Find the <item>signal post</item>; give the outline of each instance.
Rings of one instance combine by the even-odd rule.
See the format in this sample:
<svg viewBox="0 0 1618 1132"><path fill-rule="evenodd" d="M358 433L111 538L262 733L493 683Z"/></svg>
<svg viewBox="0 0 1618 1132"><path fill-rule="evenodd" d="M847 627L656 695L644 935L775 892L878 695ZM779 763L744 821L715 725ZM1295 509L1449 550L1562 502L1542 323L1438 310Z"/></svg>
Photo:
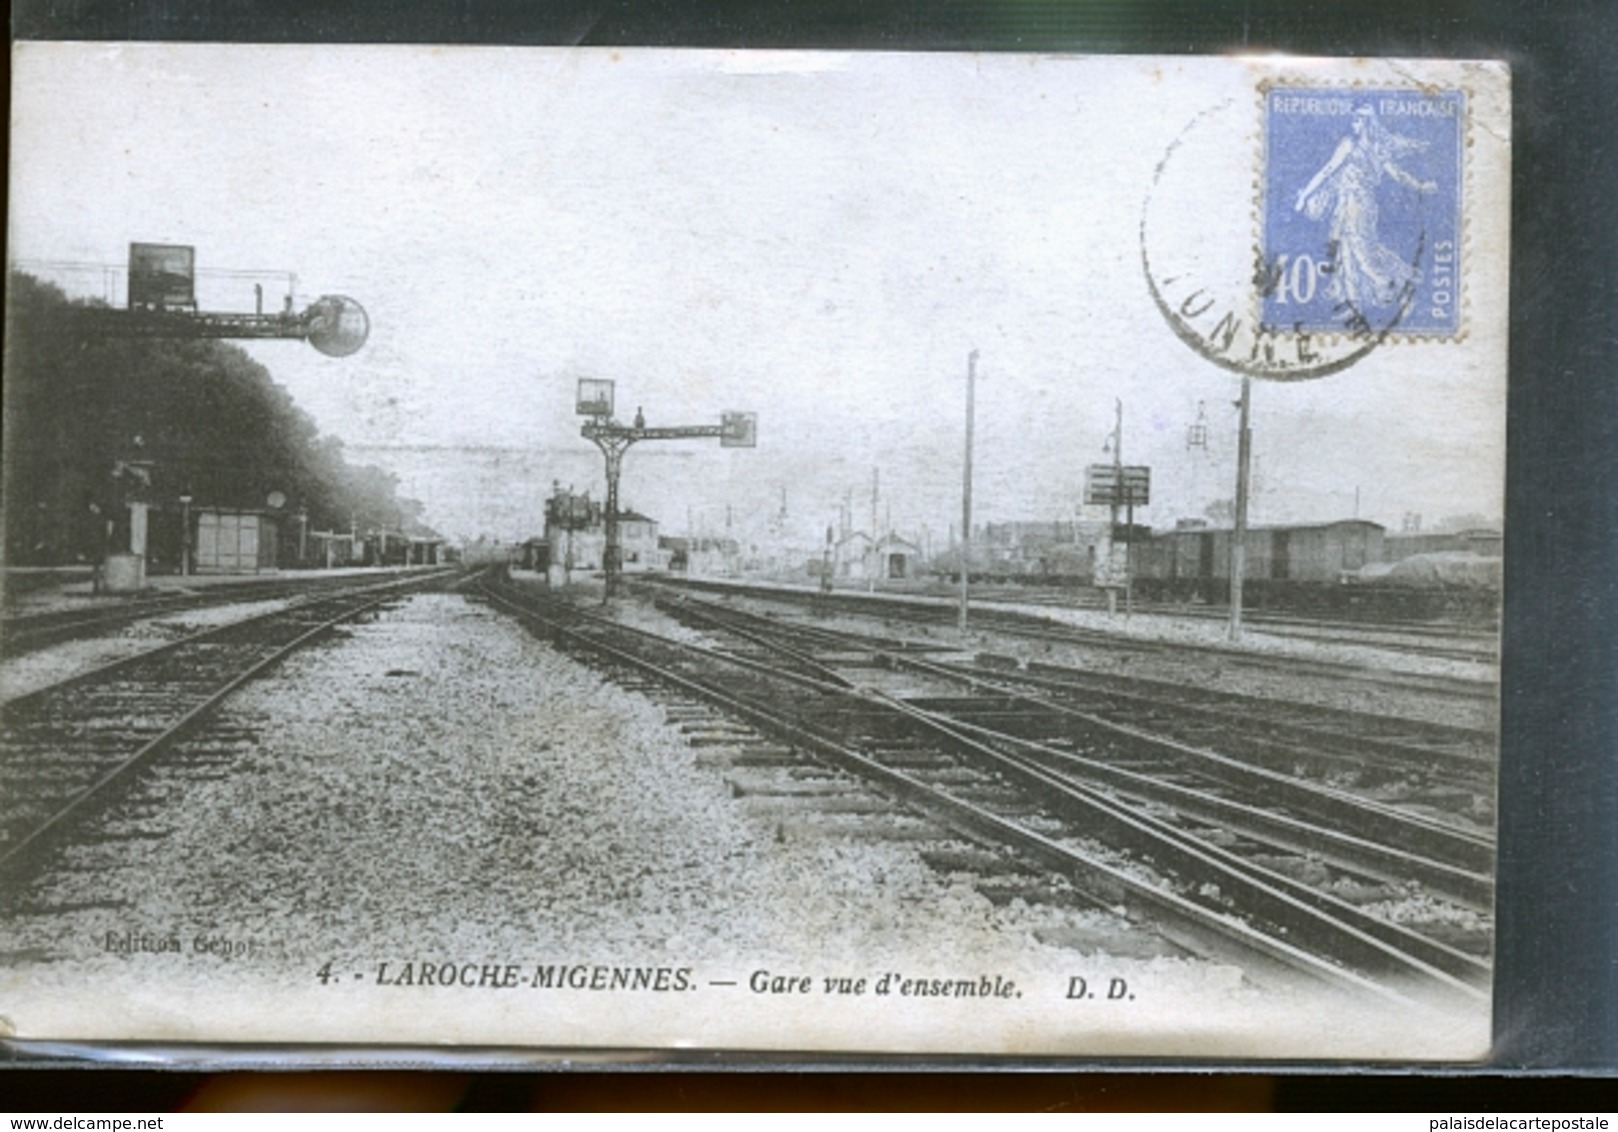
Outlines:
<svg viewBox="0 0 1618 1132"><path fill-rule="evenodd" d="M639 410L632 425L623 425L613 418L615 383L611 380L579 379L576 405L576 414L592 418L581 427L581 435L595 444L604 454L607 483L606 512L604 518L606 542L603 557L605 598L612 598L618 591L622 565L619 535L619 484L623 455L632 444L642 441L718 437L722 447L756 447L757 413L730 411L722 414L720 424L661 427L647 427Z"/></svg>
<svg viewBox="0 0 1618 1132"><path fill-rule="evenodd" d="M1131 466L1116 462L1112 464L1095 464L1088 467L1085 503L1089 505L1106 505L1112 509L1112 535L1116 539L1118 510L1123 507L1125 513L1125 560L1122 587L1124 591L1126 616L1132 611L1134 508L1150 503L1150 468L1146 466ZM1117 580L1109 577L1109 610L1114 605Z"/></svg>
<svg viewBox="0 0 1618 1132"><path fill-rule="evenodd" d="M195 249L187 245L132 243L129 250L127 307L123 308L87 307L76 311L77 320L90 332L111 337L201 339L290 339L306 341L328 357L347 357L358 351L369 337L370 319L357 301L343 295L323 295L301 313L293 312L291 294L287 294L282 312L264 313L262 286L254 284L257 297L254 313L199 310L195 284Z"/></svg>
<svg viewBox="0 0 1618 1132"><path fill-rule="evenodd" d="M254 313L199 310L196 294L195 248L191 246L134 242L129 245L127 307L76 307L74 313L80 332L98 336L155 339L287 339L305 341L327 356L342 358L356 353L369 337L370 320L360 303L343 295L323 295L301 313L293 312L290 292L280 313L265 314L262 308L262 286L255 284L256 300ZM135 561L132 589L144 586L146 500L126 500L132 520L128 558ZM179 496L182 512L181 571L184 576L195 568L195 551L190 526L191 494ZM114 476L132 475L150 485L150 469L141 461L119 461ZM104 544L97 574L98 586L104 583L113 555L111 546ZM300 527L300 563L303 555L303 533Z"/></svg>

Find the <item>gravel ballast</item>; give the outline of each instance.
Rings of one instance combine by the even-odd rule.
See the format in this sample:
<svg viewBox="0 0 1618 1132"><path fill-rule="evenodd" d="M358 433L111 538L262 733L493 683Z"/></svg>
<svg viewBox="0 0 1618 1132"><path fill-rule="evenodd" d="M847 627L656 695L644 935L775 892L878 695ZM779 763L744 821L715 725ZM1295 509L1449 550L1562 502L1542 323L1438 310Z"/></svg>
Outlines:
<svg viewBox="0 0 1618 1132"><path fill-rule="evenodd" d="M1329 1048L1357 1056L1387 1056L1407 1040L1409 1016L1315 992L1255 987L1232 964L1142 951L1134 933L1110 912L986 898L966 877L932 869L912 842L838 834L839 821L806 819L737 795L713 746L693 746L652 698L618 688L487 608L443 594L413 596L287 664L231 701L204 761L166 761L10 901L0 961L0 1013L23 1035L207 1039L226 1029L236 1040L870 1049L1300 1055L1321 1038L1310 1018L1325 1001L1340 1021ZM1487 1034L1471 1015L1432 1017L1422 1040L1461 1050Z"/></svg>

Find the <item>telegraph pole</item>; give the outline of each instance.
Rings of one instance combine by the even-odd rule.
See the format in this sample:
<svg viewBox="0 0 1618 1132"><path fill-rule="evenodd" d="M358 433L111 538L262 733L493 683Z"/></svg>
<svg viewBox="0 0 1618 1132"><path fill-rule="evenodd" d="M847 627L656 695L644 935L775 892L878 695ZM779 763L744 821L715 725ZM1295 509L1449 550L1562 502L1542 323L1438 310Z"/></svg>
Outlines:
<svg viewBox="0 0 1618 1132"><path fill-rule="evenodd" d="M604 519L606 544L603 555L604 601L618 592L622 564L619 534L619 485L623 455L632 444L642 441L718 437L724 447L756 447L756 414L748 412L724 412L720 424L650 428L639 410L632 425L619 424L612 416L614 382L592 379L579 379L576 413L592 418L581 428L581 436L592 441L603 452L607 479L606 513Z"/></svg>
<svg viewBox="0 0 1618 1132"><path fill-rule="evenodd" d="M1248 521L1248 502L1250 486L1251 442L1250 416L1251 378L1244 373L1239 403L1238 463L1235 504L1234 528L1230 552L1230 610L1228 636L1231 641L1240 641L1242 633L1243 586L1245 567L1245 543Z"/></svg>
<svg viewBox="0 0 1618 1132"><path fill-rule="evenodd" d="M963 477L962 531L960 576L959 632L964 635L968 626L970 554L971 546L971 520L975 410L975 397L976 365L979 352L974 348L968 356L964 462Z"/></svg>
<svg viewBox="0 0 1618 1132"><path fill-rule="evenodd" d="M1113 462L1117 484L1122 485L1122 452L1123 408L1121 398L1115 398L1115 428L1112 438ZM1111 508L1111 521L1114 535L1117 529L1120 501L1116 492Z"/></svg>
<svg viewBox="0 0 1618 1132"><path fill-rule="evenodd" d="M1118 529L1121 495L1124 489L1122 467L1123 406L1120 398L1115 398L1115 428L1110 439L1113 457L1113 491L1110 510L1110 524L1107 541L1109 574L1113 565L1116 561L1115 542L1118 536ZM1116 585L1112 584L1107 587L1108 615L1116 615L1117 597ZM1126 592L1126 617L1129 612L1129 598Z"/></svg>

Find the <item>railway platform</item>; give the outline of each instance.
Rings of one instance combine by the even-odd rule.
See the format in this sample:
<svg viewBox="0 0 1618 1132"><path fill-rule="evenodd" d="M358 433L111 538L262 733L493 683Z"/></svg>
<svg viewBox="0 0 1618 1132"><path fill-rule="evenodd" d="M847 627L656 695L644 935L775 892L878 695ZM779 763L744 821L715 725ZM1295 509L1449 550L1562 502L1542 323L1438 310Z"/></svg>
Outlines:
<svg viewBox="0 0 1618 1132"><path fill-rule="evenodd" d="M7 568L0 577L0 596L6 617L76 609L113 608L156 598L234 588L246 593L257 587L282 588L302 582L314 583L348 577L384 577L435 568L431 567L357 567L311 570L268 571L256 574L177 574L147 575L143 588L133 592L97 592L93 566L56 568Z"/></svg>

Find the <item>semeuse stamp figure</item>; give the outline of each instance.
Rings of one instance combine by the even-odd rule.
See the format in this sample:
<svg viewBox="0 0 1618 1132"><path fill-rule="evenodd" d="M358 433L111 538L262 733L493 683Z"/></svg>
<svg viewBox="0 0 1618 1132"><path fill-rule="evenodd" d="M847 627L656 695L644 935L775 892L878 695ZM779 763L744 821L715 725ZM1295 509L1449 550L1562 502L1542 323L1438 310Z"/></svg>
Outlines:
<svg viewBox="0 0 1618 1132"><path fill-rule="evenodd" d="M1315 221L1329 214L1330 273L1325 286L1327 295L1358 310L1395 305L1422 275L1419 266L1409 263L1380 240L1377 192L1385 176L1417 192L1429 194L1437 190L1436 181L1420 181L1396 163L1396 156L1427 149L1428 142L1393 133L1383 126L1370 106L1360 106L1350 120L1352 135L1341 140L1329 160L1299 193L1294 208Z"/></svg>

